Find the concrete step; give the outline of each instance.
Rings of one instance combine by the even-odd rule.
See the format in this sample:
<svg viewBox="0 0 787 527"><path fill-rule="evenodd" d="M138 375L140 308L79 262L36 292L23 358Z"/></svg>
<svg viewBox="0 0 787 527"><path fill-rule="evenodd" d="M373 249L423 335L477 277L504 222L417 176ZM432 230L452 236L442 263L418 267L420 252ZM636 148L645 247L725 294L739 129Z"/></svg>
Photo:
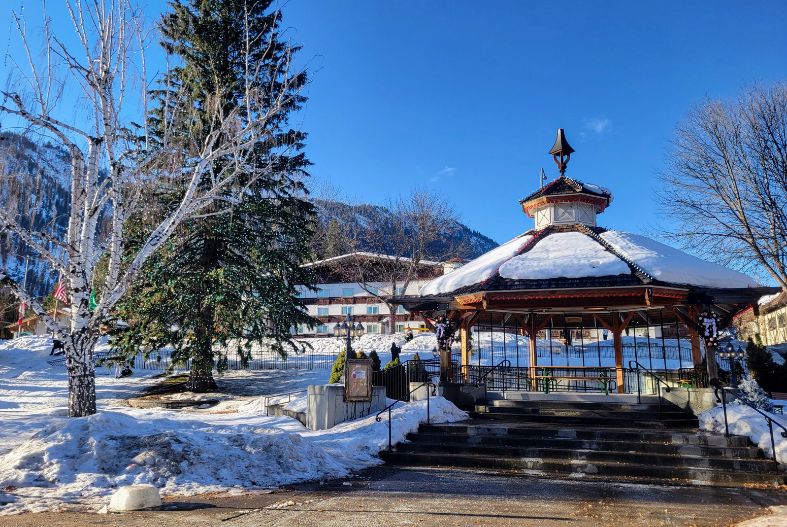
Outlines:
<svg viewBox="0 0 787 527"><path fill-rule="evenodd" d="M611 393L607 395L600 393L556 392L549 393L524 391L508 390L504 393L499 391L491 391L487 391L489 400L510 400L543 401L603 402L608 403L621 403L638 404L638 399L636 394L623 394ZM658 404L658 395L642 395L639 402L646 403Z"/></svg>
<svg viewBox="0 0 787 527"><path fill-rule="evenodd" d="M721 435L696 431L665 429L635 430L625 427L584 427L580 429L559 424L539 423L510 423L485 420L473 420L458 423L440 424L422 424L418 433L438 434L448 437L455 435L511 437L516 438L539 438L543 439L556 438L586 440L621 441L629 441L637 443L651 442L678 445L692 445L722 447L747 447L751 444L746 436L732 436L728 438Z"/></svg>
<svg viewBox="0 0 787 527"><path fill-rule="evenodd" d="M466 467L512 471L517 474L525 474L539 476L561 476L574 478L682 485L699 485L741 487L755 485L778 485L786 483L784 476L774 474L756 473L705 468L650 465L615 462L589 462L585 460L560 461L541 458L517 458L469 454L465 455L396 451L389 452L383 451L380 455L389 463L408 466Z"/></svg>
<svg viewBox="0 0 787 527"><path fill-rule="evenodd" d="M523 458L574 464L583 462L592 463L622 463L641 466L644 471L653 466L687 468L708 468L732 471L742 471L750 473L766 473L775 472L776 467L773 461L764 459L742 459L723 457L710 457L626 451L616 451L546 447L520 446L502 446L483 444L472 444L452 442L430 442L419 441L397 444L397 452L432 453L438 455L452 455L457 456L476 455L500 458Z"/></svg>
<svg viewBox="0 0 787 527"><path fill-rule="evenodd" d="M580 411L597 411L630 412L654 412L665 411L686 412L670 402L664 401L661 406L657 403L641 403L643 404L620 402L593 402L571 401L538 401L498 399L489 401L487 406L492 407L505 407L531 410L534 409L542 410L553 409L568 409Z"/></svg>
<svg viewBox="0 0 787 527"><path fill-rule="evenodd" d="M416 443L431 443L464 444L480 448L491 446L525 448L545 448L587 450L598 450L614 452L633 452L672 455L750 459L763 459L763 453L758 447L752 446L729 447L725 446L711 446L681 443L675 444L663 441L631 441L588 439L576 439L557 437L529 437L510 435L472 435L428 433L416 432L407 435L407 440Z"/></svg>
<svg viewBox="0 0 787 527"><path fill-rule="evenodd" d="M606 418L616 420L622 420L629 419L634 421L641 420L682 419L692 419L696 422L696 418L679 409L664 409L660 411L634 411L599 408L549 407L545 408L535 407L531 408L515 406L481 405L476 405L475 411L480 413L501 414L508 414L513 416L526 415L550 415L557 416Z"/></svg>
<svg viewBox="0 0 787 527"><path fill-rule="evenodd" d="M608 416L596 417L585 415L572 416L519 413L511 411L504 412L483 410L485 411L469 412L470 417L477 419L496 420L524 422L532 422L571 425L578 427L594 426L599 427L627 427L635 426L639 428L696 428L698 423L696 418L685 417L658 419L658 416L643 416L639 419L633 419L629 417L622 417Z"/></svg>

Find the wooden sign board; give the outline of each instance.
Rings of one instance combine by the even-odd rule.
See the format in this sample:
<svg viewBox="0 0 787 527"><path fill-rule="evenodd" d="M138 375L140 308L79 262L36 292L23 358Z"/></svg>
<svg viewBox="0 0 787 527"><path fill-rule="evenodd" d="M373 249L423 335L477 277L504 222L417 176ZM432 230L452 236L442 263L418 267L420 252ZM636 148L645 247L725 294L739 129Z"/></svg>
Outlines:
<svg viewBox="0 0 787 527"><path fill-rule="evenodd" d="M368 402L372 400L372 361L369 359L349 359L346 364L345 387L345 395L344 400L347 402Z"/></svg>

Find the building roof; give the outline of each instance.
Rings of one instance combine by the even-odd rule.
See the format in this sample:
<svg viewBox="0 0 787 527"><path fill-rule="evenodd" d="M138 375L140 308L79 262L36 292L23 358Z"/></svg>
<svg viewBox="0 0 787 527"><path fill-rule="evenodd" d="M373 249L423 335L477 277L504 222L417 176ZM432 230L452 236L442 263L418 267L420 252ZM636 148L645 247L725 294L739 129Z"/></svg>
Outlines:
<svg viewBox="0 0 787 527"><path fill-rule="evenodd" d="M434 279L422 288L421 295L426 296L462 294L481 291L625 286L646 284L721 289L757 288L762 286L747 275L701 259L641 235L577 224L565 226L551 226L538 231L528 231L475 259L458 269Z"/></svg>
<svg viewBox="0 0 787 527"><path fill-rule="evenodd" d="M350 258L359 258L378 259L390 261L411 262L412 259L405 257L399 257L378 253L365 252L361 251L354 252L308 263L303 265L303 267L315 267L333 263ZM420 260L418 263L425 266L438 266L443 263L429 260Z"/></svg>

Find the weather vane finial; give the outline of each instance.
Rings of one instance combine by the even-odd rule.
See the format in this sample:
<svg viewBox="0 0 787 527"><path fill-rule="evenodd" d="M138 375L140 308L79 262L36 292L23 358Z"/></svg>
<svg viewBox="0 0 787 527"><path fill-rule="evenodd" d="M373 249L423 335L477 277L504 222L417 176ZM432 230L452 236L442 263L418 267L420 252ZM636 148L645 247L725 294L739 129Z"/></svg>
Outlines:
<svg viewBox="0 0 787 527"><path fill-rule="evenodd" d="M566 168L571 154L574 150L567 141L565 136L564 129L560 128L557 131L557 135L555 143L549 152L552 156L559 169L561 176L564 176Z"/></svg>

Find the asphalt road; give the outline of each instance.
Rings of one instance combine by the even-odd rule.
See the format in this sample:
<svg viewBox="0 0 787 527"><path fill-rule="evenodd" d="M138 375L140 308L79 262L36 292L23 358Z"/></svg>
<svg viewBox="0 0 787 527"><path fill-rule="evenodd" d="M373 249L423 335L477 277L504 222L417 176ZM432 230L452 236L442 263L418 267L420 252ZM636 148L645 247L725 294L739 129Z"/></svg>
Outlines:
<svg viewBox="0 0 787 527"><path fill-rule="evenodd" d="M351 479L292 486L275 492L261 492L232 496L205 496L167 499L163 510L120 514L101 514L78 512L43 513L0 517L0 527L60 527L105 526L142 527L259 526L351 526L368 527L421 525L436 526L640 526L724 526L764 514L770 505L787 505L787 493L783 490L728 489L699 487L674 487L542 479L473 471L379 467L360 473Z"/></svg>

